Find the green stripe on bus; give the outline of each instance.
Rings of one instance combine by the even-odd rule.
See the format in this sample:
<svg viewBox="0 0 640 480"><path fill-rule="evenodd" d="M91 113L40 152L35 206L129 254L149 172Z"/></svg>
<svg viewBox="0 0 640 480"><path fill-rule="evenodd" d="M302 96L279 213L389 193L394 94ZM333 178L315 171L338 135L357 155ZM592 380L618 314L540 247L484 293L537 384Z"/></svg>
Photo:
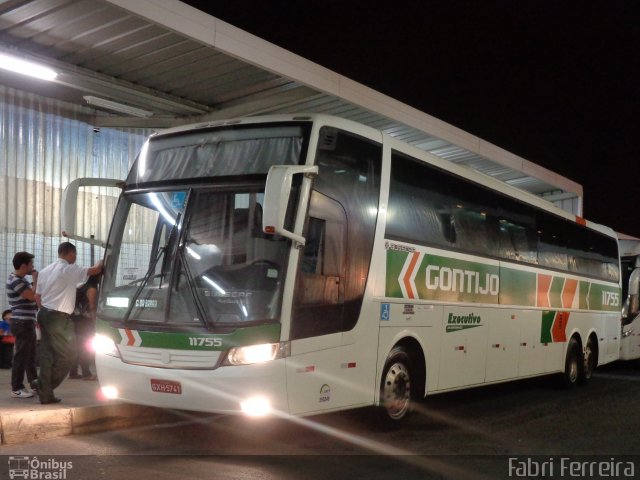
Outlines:
<svg viewBox="0 0 640 480"><path fill-rule="evenodd" d="M588 309L587 297L590 285L590 282L584 281L579 281L579 309Z"/></svg>
<svg viewBox="0 0 640 480"><path fill-rule="evenodd" d="M540 343L553 343L552 329L556 313L555 311L543 311L542 314L541 330L541 334Z"/></svg>
<svg viewBox="0 0 640 480"><path fill-rule="evenodd" d="M411 260L416 258L420 251L409 247L405 250L392 248L387 248L385 296L396 298L410 298L441 301L511 305L527 307L536 307L537 291L537 272L518 268L511 268L504 264L500 266L442 256L430 253L423 253L422 261L411 270ZM619 311L621 307L620 302L620 289L616 286L609 286L580 279L578 283L578 308L588 310ZM549 293L550 308L571 308L571 305L563 305L562 294L568 277L556 274L544 273L552 277ZM489 288L499 283L499 291Z"/></svg>
<svg viewBox="0 0 640 480"><path fill-rule="evenodd" d="M498 304L499 300L499 270L498 266L433 255L425 254L415 279L416 288L421 299L457 302L464 302Z"/></svg>
<svg viewBox="0 0 640 480"><path fill-rule="evenodd" d="M164 348L184 350L227 350L232 347L252 345L267 343L276 343L280 341L281 324L276 324L264 325L239 328L232 332L223 334L192 332L152 332L141 330L130 330L139 336L141 341L140 346L152 348ZM119 330L110 326L106 321L97 321L96 331L111 338L119 345L123 340Z"/></svg>
<svg viewBox="0 0 640 480"><path fill-rule="evenodd" d="M501 268L500 273L500 303L507 305L520 305L533 306L536 302L536 274L532 272L523 271L505 268Z"/></svg>
<svg viewBox="0 0 640 480"><path fill-rule="evenodd" d="M549 294L550 304L551 307L559 308L563 308L562 299L562 291L564 286L565 280L563 277L554 276L552 281L550 290Z"/></svg>
<svg viewBox="0 0 640 480"><path fill-rule="evenodd" d="M403 296L398 279L408 254L407 252L403 252L388 250L387 253L386 284L385 295L388 297L399 298L403 298Z"/></svg>
<svg viewBox="0 0 640 480"><path fill-rule="evenodd" d="M590 310L620 311L621 307L620 289L614 288L604 285L593 283L591 286L588 297Z"/></svg>

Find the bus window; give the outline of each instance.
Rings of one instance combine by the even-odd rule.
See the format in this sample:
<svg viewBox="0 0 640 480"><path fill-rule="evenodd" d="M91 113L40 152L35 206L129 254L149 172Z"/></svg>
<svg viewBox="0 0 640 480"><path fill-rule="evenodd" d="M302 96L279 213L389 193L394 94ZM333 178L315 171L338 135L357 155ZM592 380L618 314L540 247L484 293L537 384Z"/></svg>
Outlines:
<svg viewBox="0 0 640 480"><path fill-rule="evenodd" d="M500 257L514 261L534 264L538 263L537 245L538 241L538 234L536 228L534 211L530 208L511 199L505 197L498 200L500 207L499 233L500 241Z"/></svg>
<svg viewBox="0 0 640 480"><path fill-rule="evenodd" d="M181 254L181 268L176 288L177 297L184 300L173 307L175 311L189 311L188 319L195 313L189 310L189 289L193 288L208 323L273 322L278 319L280 292L288 247L288 242L261 234L263 192L256 188L252 191L200 191L196 193L184 238L184 249Z"/></svg>
<svg viewBox="0 0 640 480"><path fill-rule="evenodd" d="M450 176L439 170L428 166L395 151L392 157L391 181L387 219L387 237L418 244L450 247L456 242L456 233L453 226L453 217L451 213L451 202L449 190Z"/></svg>
<svg viewBox="0 0 640 480"><path fill-rule="evenodd" d="M168 191L132 194L122 201L117 215L122 215L121 233L123 241L113 247L112 258L115 263L115 270L113 274L105 276L102 289L106 293L102 306L109 315L124 315L126 319L133 318L147 322L165 322L165 309L168 299L167 291L171 272L171 259L175 254L187 191Z"/></svg>
<svg viewBox="0 0 640 480"><path fill-rule="evenodd" d="M293 339L341 331L343 325L345 276L345 257L347 222L344 210L340 204L317 192L313 192L310 200L309 217L305 235L306 243L302 254L297 281L296 298L297 313L293 325Z"/></svg>
<svg viewBox="0 0 640 480"><path fill-rule="evenodd" d="M558 217L551 215L540 213L537 218L538 234L539 232L538 243L538 260L540 266L563 270L569 270L566 243L566 235L564 227L565 222Z"/></svg>

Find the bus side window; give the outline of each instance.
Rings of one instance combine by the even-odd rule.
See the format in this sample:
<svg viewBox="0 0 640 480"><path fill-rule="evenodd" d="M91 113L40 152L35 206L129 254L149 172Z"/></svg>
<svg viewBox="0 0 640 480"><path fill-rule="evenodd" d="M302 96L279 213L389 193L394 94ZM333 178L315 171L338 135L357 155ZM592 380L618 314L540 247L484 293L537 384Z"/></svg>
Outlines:
<svg viewBox="0 0 640 480"><path fill-rule="evenodd" d="M305 245L301 262L300 270L305 273L310 274L322 274L326 221L318 218L310 217L309 220Z"/></svg>

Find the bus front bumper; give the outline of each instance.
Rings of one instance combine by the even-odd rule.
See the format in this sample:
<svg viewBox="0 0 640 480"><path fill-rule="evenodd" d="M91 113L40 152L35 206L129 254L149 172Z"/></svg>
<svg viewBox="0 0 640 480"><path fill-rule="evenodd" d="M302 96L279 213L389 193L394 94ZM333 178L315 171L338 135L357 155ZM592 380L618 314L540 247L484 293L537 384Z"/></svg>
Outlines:
<svg viewBox="0 0 640 480"><path fill-rule="evenodd" d="M281 359L258 364L220 367L212 370L197 370L161 368L124 363L120 358L102 354L96 354L96 366L100 385L106 397L119 399L127 402L158 407L216 413L262 416L266 415L279 416L288 414L285 361Z"/></svg>

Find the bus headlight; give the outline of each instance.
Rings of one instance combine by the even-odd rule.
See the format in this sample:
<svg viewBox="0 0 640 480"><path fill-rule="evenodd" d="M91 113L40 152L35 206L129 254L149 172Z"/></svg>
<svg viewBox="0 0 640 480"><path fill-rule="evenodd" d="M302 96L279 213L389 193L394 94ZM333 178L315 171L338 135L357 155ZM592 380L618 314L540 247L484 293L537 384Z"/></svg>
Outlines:
<svg viewBox="0 0 640 480"><path fill-rule="evenodd" d="M118 398L119 393L116 387L114 386L102 386L101 389L103 396L107 399L114 399Z"/></svg>
<svg viewBox="0 0 640 480"><path fill-rule="evenodd" d="M242 412L249 416L254 417L262 417L268 415L271 411L271 405L269 401L266 397L257 396L255 397L251 397L240 403L241 408Z"/></svg>
<svg viewBox="0 0 640 480"><path fill-rule="evenodd" d="M223 364L228 366L261 363L289 356L290 352L290 342L281 342L270 344L262 344L243 347L236 347L229 350Z"/></svg>
<svg viewBox="0 0 640 480"><path fill-rule="evenodd" d="M99 354L103 354L116 357L120 357L119 352L115 343L110 337L100 334L96 334L92 341L92 347L95 352Z"/></svg>

